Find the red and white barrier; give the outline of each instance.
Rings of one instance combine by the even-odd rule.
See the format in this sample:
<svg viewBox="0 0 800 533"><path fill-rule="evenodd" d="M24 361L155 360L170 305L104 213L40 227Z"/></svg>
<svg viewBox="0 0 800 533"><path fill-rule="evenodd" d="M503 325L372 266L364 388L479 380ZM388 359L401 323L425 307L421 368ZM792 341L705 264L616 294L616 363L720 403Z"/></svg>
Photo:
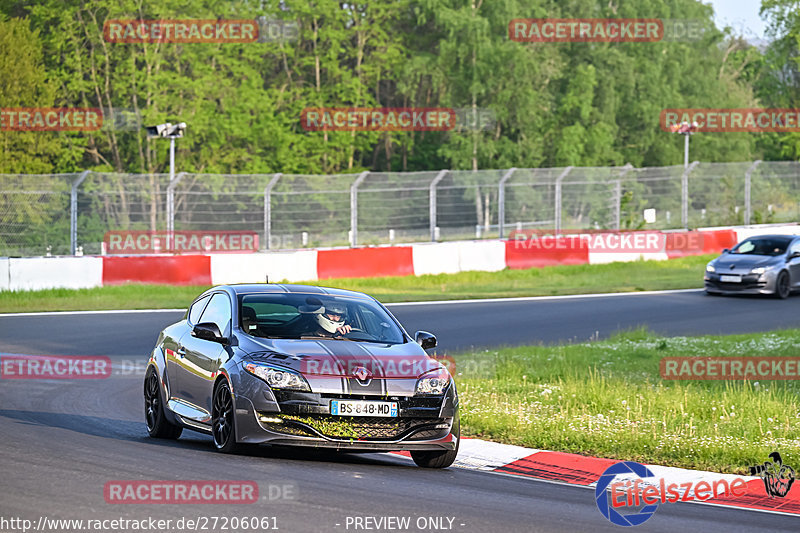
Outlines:
<svg viewBox="0 0 800 533"><path fill-rule="evenodd" d="M99 257L34 257L30 258L7 258L7 288L11 290L37 290L55 288L66 288L75 289L96 287L102 284L104 261Z"/></svg>
<svg viewBox="0 0 800 533"><path fill-rule="evenodd" d="M372 277L454 273L465 271L497 271L505 269L524 269L567 264L593 264L644 259L661 259L719 252L748 237L759 234L800 234L800 225L710 228L693 231L629 233L624 235L658 238L660 249L639 252L621 248L617 252L607 247L594 247L577 238L539 237L534 241L523 238L504 240L486 240L338 249L303 250L239 254L165 255L10 258L0 258L0 290L32 290L57 287L83 288L130 283L186 285L212 285L232 283L261 283L267 280L295 282L351 277ZM621 234L613 232L595 232L590 237L618 243Z"/></svg>
<svg viewBox="0 0 800 533"><path fill-rule="evenodd" d="M248 283L262 283L268 280L275 281L285 280L296 281L313 281L318 279L318 269L317 264L318 254L316 250L301 250L297 251L242 254L211 254L210 271L211 284Z"/></svg>
<svg viewBox="0 0 800 533"><path fill-rule="evenodd" d="M10 290L10 273L9 269L10 259L8 258L0 258L0 291L6 290Z"/></svg>

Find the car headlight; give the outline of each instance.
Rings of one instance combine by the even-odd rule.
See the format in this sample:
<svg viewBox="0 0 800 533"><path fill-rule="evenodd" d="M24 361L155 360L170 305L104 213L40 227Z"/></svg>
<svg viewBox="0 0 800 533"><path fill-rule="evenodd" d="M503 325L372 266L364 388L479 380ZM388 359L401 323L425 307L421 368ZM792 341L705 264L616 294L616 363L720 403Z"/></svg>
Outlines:
<svg viewBox="0 0 800 533"><path fill-rule="evenodd" d="M756 267L758 268L753 268L750 273L753 274L763 274L766 272L766 268L764 267Z"/></svg>
<svg viewBox="0 0 800 533"><path fill-rule="evenodd" d="M709 272L715 272L715 268L710 262L706 267L706 271Z"/></svg>
<svg viewBox="0 0 800 533"><path fill-rule="evenodd" d="M418 380L416 384L416 394L441 395L443 393L450 383L451 377L448 371L444 368L435 369L422 375Z"/></svg>
<svg viewBox="0 0 800 533"><path fill-rule="evenodd" d="M248 362L244 364L244 369L248 372L266 382L272 388L305 391L311 391L310 387L306 380L300 375L288 369L253 363Z"/></svg>

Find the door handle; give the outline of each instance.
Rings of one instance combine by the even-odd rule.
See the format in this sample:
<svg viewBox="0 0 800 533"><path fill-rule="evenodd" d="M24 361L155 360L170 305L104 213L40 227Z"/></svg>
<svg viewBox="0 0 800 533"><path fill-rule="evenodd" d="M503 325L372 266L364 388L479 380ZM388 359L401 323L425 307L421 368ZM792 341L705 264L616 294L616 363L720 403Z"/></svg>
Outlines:
<svg viewBox="0 0 800 533"><path fill-rule="evenodd" d="M185 357L186 353L185 349L184 347L180 347L175 353L181 358Z"/></svg>

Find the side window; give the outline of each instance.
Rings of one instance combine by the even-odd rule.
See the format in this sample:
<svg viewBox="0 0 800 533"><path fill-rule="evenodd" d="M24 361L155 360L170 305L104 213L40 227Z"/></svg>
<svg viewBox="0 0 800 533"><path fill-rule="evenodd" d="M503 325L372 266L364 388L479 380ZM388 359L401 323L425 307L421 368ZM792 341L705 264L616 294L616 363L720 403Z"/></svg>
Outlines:
<svg viewBox="0 0 800 533"><path fill-rule="evenodd" d="M212 296L208 305L202 314L200 321L204 323L210 322L216 324L223 336L227 337L230 333L231 311L231 306L230 301L227 295L221 293L217 293Z"/></svg>
<svg viewBox="0 0 800 533"><path fill-rule="evenodd" d="M209 300L209 296L205 296L205 297L199 300L192 305L189 311L188 320L192 325L197 324L201 314Z"/></svg>

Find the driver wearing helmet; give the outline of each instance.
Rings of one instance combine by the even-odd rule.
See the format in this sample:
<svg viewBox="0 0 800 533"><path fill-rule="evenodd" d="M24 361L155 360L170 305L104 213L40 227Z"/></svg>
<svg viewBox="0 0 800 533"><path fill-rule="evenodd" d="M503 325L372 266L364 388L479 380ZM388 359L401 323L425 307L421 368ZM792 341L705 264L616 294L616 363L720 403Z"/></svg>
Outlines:
<svg viewBox="0 0 800 533"><path fill-rule="evenodd" d="M317 332L320 336L343 335L349 333L353 329L350 325L345 323L346 319L346 307L338 303L334 302L323 307L320 312L315 313L314 317L318 325Z"/></svg>

